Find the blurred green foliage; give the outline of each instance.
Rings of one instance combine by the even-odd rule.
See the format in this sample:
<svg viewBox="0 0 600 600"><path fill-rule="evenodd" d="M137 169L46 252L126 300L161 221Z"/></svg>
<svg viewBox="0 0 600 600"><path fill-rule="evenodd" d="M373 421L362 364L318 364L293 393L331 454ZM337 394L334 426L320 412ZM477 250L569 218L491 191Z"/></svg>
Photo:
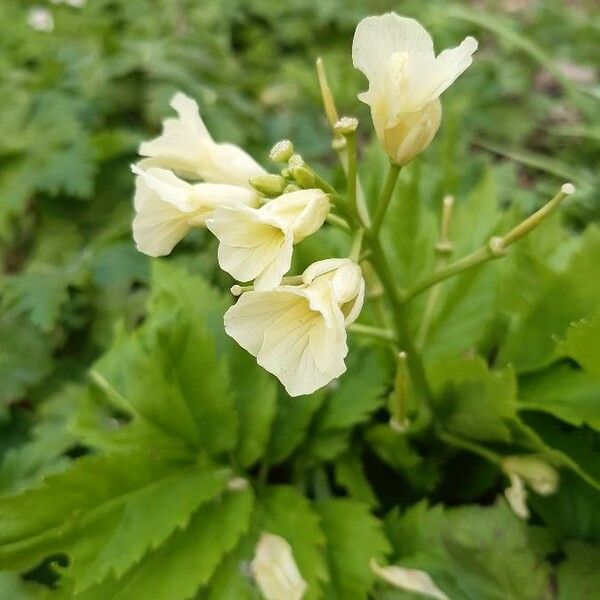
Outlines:
<svg viewBox="0 0 600 600"><path fill-rule="evenodd" d="M599 13L595 1L506 0L453 3L444 1L274 0L89 0L83 8L19 0L2 0L0 14L0 492L0 598L255 598L258 594L238 565L250 559L258 533L264 528L287 537L311 590L307 598L356 598L405 599L417 596L376 586L366 565L372 556L427 570L452 600L600 599L596 583L582 591L577 582L597 580L600 533L600 365L599 361L600 153ZM430 432L413 440L390 432L384 406L393 368L387 357L358 342L338 387L291 400L223 335L221 317L228 300L220 291L230 282L215 266L215 243L205 231L188 236L165 265L136 253L131 237L133 178L129 170L140 141L157 133L172 94L179 89L196 98L213 137L242 145L267 167L266 152L277 139L291 138L307 160L340 185L343 177L333 158L314 70L315 57L323 56L340 111L361 118L362 179L368 198L381 182L385 160L371 138L369 111L355 99L366 83L351 65L350 46L354 27L362 17L392 9L417 18L431 31L438 50L474 34L481 44L474 65L443 98L444 117L439 136L421 158L404 171L384 232L399 281L408 286L433 269L441 197L450 192L458 199L452 230L456 256L462 256L540 205L567 179L579 190L557 215L510 251L509 257L446 282L422 344L440 429L449 435L487 444L500 453L535 451L561 468L562 485L553 497L531 496L533 524L521 523L496 496L506 484L495 468L460 447L450 449ZM324 230L300 246L296 266L348 251L345 238ZM55 21L52 32L36 31L26 23L30 8L43 4ZM255 490L227 491L227 480L237 474L257 481ZM427 295L411 303L411 328L418 333ZM37 584L55 582L60 574L61 586L54 593ZM43 478L44 486L10 497ZM26 582L7 570L28 573Z"/></svg>

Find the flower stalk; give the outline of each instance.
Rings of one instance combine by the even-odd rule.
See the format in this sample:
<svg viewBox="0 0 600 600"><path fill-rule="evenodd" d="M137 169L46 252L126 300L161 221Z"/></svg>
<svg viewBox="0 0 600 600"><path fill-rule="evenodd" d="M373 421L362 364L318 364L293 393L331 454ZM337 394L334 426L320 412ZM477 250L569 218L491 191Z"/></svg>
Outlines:
<svg viewBox="0 0 600 600"><path fill-rule="evenodd" d="M438 283L453 276L480 265L490 260L504 256L506 248L518 241L534 229L554 211L564 199L575 192L575 188L571 183L566 183L561 188L559 192L544 206L527 218L505 235L492 237L487 243L470 254L436 271L409 290L403 296L405 300L411 299Z"/></svg>

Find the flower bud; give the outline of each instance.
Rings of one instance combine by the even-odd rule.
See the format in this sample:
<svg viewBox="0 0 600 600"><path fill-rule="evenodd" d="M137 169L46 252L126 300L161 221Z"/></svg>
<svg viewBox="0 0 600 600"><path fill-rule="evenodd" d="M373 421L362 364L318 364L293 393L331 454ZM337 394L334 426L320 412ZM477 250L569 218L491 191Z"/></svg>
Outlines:
<svg viewBox="0 0 600 600"><path fill-rule="evenodd" d="M315 186L316 180L314 174L310 169L305 166L299 166L297 167L291 167L290 171L295 180L301 188L307 189Z"/></svg>
<svg viewBox="0 0 600 600"><path fill-rule="evenodd" d="M282 176L274 174L265 174L251 177L249 181L252 188L265 195L265 196L274 197L281 195L287 184L286 180Z"/></svg>
<svg viewBox="0 0 600 600"><path fill-rule="evenodd" d="M338 135L345 136L355 132L357 130L359 123L358 119L354 118L355 117L344 116L337 121L333 127L334 133Z"/></svg>
<svg viewBox="0 0 600 600"><path fill-rule="evenodd" d="M283 537L268 533L263 533L255 549L255 555L251 565L251 572L265 600L301 600L307 589L306 581L302 577L294 558L291 546Z"/></svg>
<svg viewBox="0 0 600 600"><path fill-rule="evenodd" d="M285 163L290 159L294 152L294 144L289 140L285 139L276 143L270 151L269 157L273 162L280 163Z"/></svg>

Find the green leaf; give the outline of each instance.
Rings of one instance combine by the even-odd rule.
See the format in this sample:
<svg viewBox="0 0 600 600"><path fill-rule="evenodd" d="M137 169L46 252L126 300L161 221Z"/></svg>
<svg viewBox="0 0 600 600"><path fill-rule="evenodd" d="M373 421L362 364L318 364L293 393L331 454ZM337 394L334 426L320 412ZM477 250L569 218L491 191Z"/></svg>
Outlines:
<svg viewBox="0 0 600 600"><path fill-rule="evenodd" d="M334 465L336 484L344 488L352 498L365 503L371 506L377 506L378 501L365 474L364 467L360 458L356 453L348 452L337 459Z"/></svg>
<svg viewBox="0 0 600 600"><path fill-rule="evenodd" d="M8 572L0 572L0 598L8 600L42 600L50 596L48 588L29 582L24 582L17 574Z"/></svg>
<svg viewBox="0 0 600 600"><path fill-rule="evenodd" d="M317 503L315 507L321 518L321 527L327 539L327 553L331 578L325 587L323 597L328 600L360 600L366 597L375 579L374 575L369 567L369 560L374 559L381 563L385 554L390 550L389 544L382 532L380 524L370 513L367 505L349 499L331 499Z"/></svg>
<svg viewBox="0 0 600 600"><path fill-rule="evenodd" d="M348 371L338 381L335 388L329 394L320 411L316 415L309 435L305 443L307 454L321 460L333 460L347 449L350 442L350 436L353 428L368 419L370 415L382 405L384 388L386 378L380 363L371 348L365 351L356 350L348 357Z"/></svg>
<svg viewBox="0 0 600 600"><path fill-rule="evenodd" d="M0 315L0 338L3 342L0 346L0 402L4 402L18 399L32 386L40 382L49 372L53 366L52 357L52 349L49 337L41 332L25 319L10 312L5 312Z"/></svg>
<svg viewBox="0 0 600 600"><path fill-rule="evenodd" d="M261 531L275 534L284 538L292 546L294 558L302 576L307 583L308 587L305 599L312 600L321 597L322 584L328 580L327 563L325 557L325 548L326 540L319 524L319 516L312 508L308 500L301 495L294 488L283 486L275 486L267 489L260 501L258 522Z"/></svg>
<svg viewBox="0 0 600 600"><path fill-rule="evenodd" d="M600 572L598 568L600 561L600 546L594 546L580 542L574 541L566 544L565 549L567 556L566 560L559 565L558 572L558 600L587 600L597 597L600 586Z"/></svg>
<svg viewBox="0 0 600 600"><path fill-rule="evenodd" d="M253 464L263 456L267 446L277 405L277 386L273 377L259 367L253 358L242 350L232 351L230 362L237 413L239 417L238 443L235 452L237 459L242 467L247 467Z"/></svg>
<svg viewBox="0 0 600 600"><path fill-rule="evenodd" d="M577 427L585 423L600 431L600 378L592 377L585 372L566 364L560 364L523 377L519 384L519 410L536 410L546 412Z"/></svg>
<svg viewBox="0 0 600 600"><path fill-rule="evenodd" d="M516 383L514 374L510 368L502 370L490 370L481 357L465 359L461 358L448 359L429 366L430 382L434 391L437 416L449 432L482 441L510 441L511 437L507 422L516 417Z"/></svg>
<svg viewBox="0 0 600 600"><path fill-rule="evenodd" d="M41 487L0 500L0 564L2 568L21 569L32 567L48 555L64 552L72 556L72 572L78 589L84 588L112 571L121 574L141 557L148 548L159 544L178 527L184 527L194 509L216 495L224 486L229 476L229 470L179 461L160 456L151 450L137 455L92 456L78 459L66 473L48 477Z"/></svg>
<svg viewBox="0 0 600 600"><path fill-rule="evenodd" d="M277 410L273 424L267 455L270 464L276 464L286 459L300 444L306 435L308 427L314 414L324 402L325 392L321 390L309 395L298 398L292 398L280 389L277 405Z"/></svg>
<svg viewBox="0 0 600 600"><path fill-rule="evenodd" d="M565 339L557 346L560 353L573 359L577 362L585 372L596 378L600 383L600 348L598 341L600 338L600 313L598 313L589 321L582 321L572 324L567 331Z"/></svg>
<svg viewBox="0 0 600 600"><path fill-rule="evenodd" d="M528 542L527 525L515 516L504 501L500 500L492 507L468 506L443 510L441 506L430 509L423 502L411 509L401 517L391 514L387 521L387 531L397 556L395 562L407 567L425 570L433 577L437 585L453 600L533 600L550 599L549 568Z"/></svg>
<svg viewBox="0 0 600 600"><path fill-rule="evenodd" d="M571 323L586 318L593 318L597 313L600 294L600 278L596 277L597 267L597 258L600 254L600 227L591 224L579 238L576 251L571 253L568 262L544 276L541 284L515 319L509 335L499 353L498 360L500 364L509 363L514 364L517 372L532 371L547 366L556 359L555 336L563 336Z"/></svg>
<svg viewBox="0 0 600 600"><path fill-rule="evenodd" d="M158 548L147 555L120 579L110 578L76 596L82 600L130 600L134 598L151 598L155 600L185 600L194 596L201 586L207 584L225 554L234 548L248 528L253 506L253 495L248 491L229 493L199 508L192 517L186 529L175 532Z"/></svg>

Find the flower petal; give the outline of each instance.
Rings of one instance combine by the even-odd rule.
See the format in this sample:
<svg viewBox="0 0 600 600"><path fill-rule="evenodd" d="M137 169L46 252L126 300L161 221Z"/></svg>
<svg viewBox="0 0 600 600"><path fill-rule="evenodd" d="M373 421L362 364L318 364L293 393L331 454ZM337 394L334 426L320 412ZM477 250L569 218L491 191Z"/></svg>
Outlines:
<svg viewBox="0 0 600 600"><path fill-rule="evenodd" d="M260 210L241 206L222 206L217 208L212 218L207 221L207 226L219 240L218 257L219 265L236 279L245 282L256 278L255 287L259 289L271 289L279 284L284 274L290 269L292 254L292 233L288 230L284 230L274 218Z"/></svg>
<svg viewBox="0 0 600 600"><path fill-rule="evenodd" d="M410 55L420 55L433 59L434 55L433 43L430 35L420 23L412 18L402 17L394 13L389 13L379 16L366 17L358 25L354 35L352 51L353 65L367 77L371 87L382 87L384 83L388 61L394 53L404 52Z"/></svg>
<svg viewBox="0 0 600 600"><path fill-rule="evenodd" d="M293 555L292 549L288 542L280 536L268 533L263 533L260 538L255 551L255 555L251 564L251 570L254 578L265 600L301 600L307 589L307 585L301 575Z"/></svg>
<svg viewBox="0 0 600 600"><path fill-rule="evenodd" d="M449 600L448 596L441 590L437 586L428 573L424 571L415 569L411 569L393 565L384 567L379 566L373 558L370 562L370 566L373 572L394 587L411 592L415 592L438 600Z"/></svg>

